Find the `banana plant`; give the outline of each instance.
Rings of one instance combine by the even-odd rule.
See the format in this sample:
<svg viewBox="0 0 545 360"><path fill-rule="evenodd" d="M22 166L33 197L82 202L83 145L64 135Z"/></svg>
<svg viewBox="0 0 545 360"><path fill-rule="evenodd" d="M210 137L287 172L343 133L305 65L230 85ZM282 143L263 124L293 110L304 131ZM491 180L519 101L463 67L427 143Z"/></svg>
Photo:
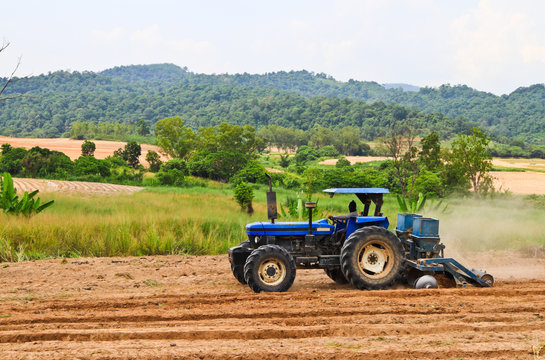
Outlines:
<svg viewBox="0 0 545 360"><path fill-rule="evenodd" d="M4 213L28 216L39 213L52 205L55 202L52 200L41 205L41 198L35 198L39 191L37 190L30 193L25 191L20 200L16 192L11 175L5 171L0 177L0 207L3 209Z"/></svg>
<svg viewBox="0 0 545 360"><path fill-rule="evenodd" d="M422 210L425 205L426 201L426 196L419 192L418 199L407 199L397 194L397 200L399 207L400 212L418 213Z"/></svg>

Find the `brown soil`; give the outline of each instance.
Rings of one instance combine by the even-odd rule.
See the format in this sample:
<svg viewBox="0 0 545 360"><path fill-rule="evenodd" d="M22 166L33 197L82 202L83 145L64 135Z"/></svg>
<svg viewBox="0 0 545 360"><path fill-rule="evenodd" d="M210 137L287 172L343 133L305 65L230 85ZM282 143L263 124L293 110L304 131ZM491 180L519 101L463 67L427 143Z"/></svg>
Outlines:
<svg viewBox="0 0 545 360"><path fill-rule="evenodd" d="M64 138L42 139L44 138L17 138L0 136L0 145L7 143L14 147L23 147L29 149L36 146L53 150L63 152L73 160L78 158L81 154L81 146L84 141ZM97 140L91 140L95 143L96 147L94 156L100 160L112 155L114 151L125 146L125 142ZM159 153L160 153L160 149L157 146L141 144L142 154L140 157L140 162L146 166L145 156L150 149ZM167 159L163 155L163 160Z"/></svg>
<svg viewBox="0 0 545 360"><path fill-rule="evenodd" d="M526 264L534 264L539 271L534 279L498 279L495 288L479 288L423 290L404 289L381 291L360 291L334 284L320 270L299 270L294 286L288 293L255 294L246 286L240 285L231 275L227 259L225 255L200 257L160 256L154 257L61 259L4 264L0 292L0 358L5 359L205 359L237 358L242 359L315 358L432 359L538 359L537 351L545 341L545 260L525 259Z"/></svg>
<svg viewBox="0 0 545 360"><path fill-rule="evenodd" d="M42 179L14 178L14 185L17 191L25 191L30 192L38 189L41 192L53 192L76 193L99 194L132 193L133 192L142 190L141 187L125 185L119 185L113 184L76 181L46 180Z"/></svg>

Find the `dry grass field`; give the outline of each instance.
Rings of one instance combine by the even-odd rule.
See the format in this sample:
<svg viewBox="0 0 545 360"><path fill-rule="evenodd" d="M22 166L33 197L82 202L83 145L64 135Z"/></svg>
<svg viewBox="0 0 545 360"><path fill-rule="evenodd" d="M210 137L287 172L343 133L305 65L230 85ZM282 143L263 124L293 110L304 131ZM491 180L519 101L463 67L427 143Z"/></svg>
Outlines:
<svg viewBox="0 0 545 360"><path fill-rule="evenodd" d="M81 154L81 146L84 141L65 138L54 138L50 139L36 138L17 138L0 136L0 145L7 143L11 144L14 147L22 147L28 149L37 146L65 153L68 156L73 160L78 158ZM112 155L114 151L125 146L126 142L97 140L93 140L96 146L95 157L99 159L103 159ZM159 148L156 146L146 144L142 144L142 154L139 161L143 164L147 164L145 156L150 149L159 153Z"/></svg>

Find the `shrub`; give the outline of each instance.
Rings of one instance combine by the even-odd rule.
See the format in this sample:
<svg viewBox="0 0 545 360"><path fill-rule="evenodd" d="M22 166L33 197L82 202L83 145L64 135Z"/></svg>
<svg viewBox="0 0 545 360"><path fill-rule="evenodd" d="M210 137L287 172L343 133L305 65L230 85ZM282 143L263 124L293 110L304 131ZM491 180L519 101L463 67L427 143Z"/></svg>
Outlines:
<svg viewBox="0 0 545 360"><path fill-rule="evenodd" d="M441 178L436 174L430 171L422 171L419 175L415 180L414 188L416 193L423 193L424 197L435 196L443 196L443 186Z"/></svg>
<svg viewBox="0 0 545 360"><path fill-rule="evenodd" d="M96 146L94 142L87 140L85 140L82 145L81 148L82 152L82 156L94 156L94 153L96 149Z"/></svg>
<svg viewBox="0 0 545 360"><path fill-rule="evenodd" d="M319 149L317 153L318 153L320 157L337 157L339 154L338 150L333 146L332 145L328 145Z"/></svg>
<svg viewBox="0 0 545 360"><path fill-rule="evenodd" d="M234 194L235 199L240 206L242 210L246 210L249 214L253 213L252 201L254 197L253 189L248 185L246 183L242 182L235 187Z"/></svg>
<svg viewBox="0 0 545 360"><path fill-rule="evenodd" d="M86 175L97 175L101 177L107 177L111 175L111 173L108 161L96 159L95 157L89 156L80 156L75 162L75 167L74 171L77 176Z"/></svg>
<svg viewBox="0 0 545 360"><path fill-rule="evenodd" d="M184 173L178 169L174 168L167 171L165 171L162 169L156 175L157 179L161 185L183 186L185 182L184 183L185 178Z"/></svg>
<svg viewBox="0 0 545 360"><path fill-rule="evenodd" d="M335 163L336 168L340 168L349 167L351 164L349 160L347 160L344 156L340 156L338 160L336 164Z"/></svg>
<svg viewBox="0 0 545 360"><path fill-rule="evenodd" d="M303 165L304 163L318 159L320 157L317 151L313 148L309 146L305 145L304 145L300 147L299 147L294 157L295 161L297 165Z"/></svg>
<svg viewBox="0 0 545 360"><path fill-rule="evenodd" d="M147 152L145 160L149 163L149 170L152 172L157 172L159 171L162 164L162 162L158 153L152 150L151 150Z"/></svg>
<svg viewBox="0 0 545 360"><path fill-rule="evenodd" d="M230 181L235 184L239 184L243 182L257 183L266 184L268 181L265 168L254 160L248 162L244 168L239 171L232 177Z"/></svg>
<svg viewBox="0 0 545 360"><path fill-rule="evenodd" d="M175 169L179 170L185 175L189 175L189 172L186 161L183 160L178 158L173 159L166 162L161 166L161 170L165 172L167 172L173 169Z"/></svg>

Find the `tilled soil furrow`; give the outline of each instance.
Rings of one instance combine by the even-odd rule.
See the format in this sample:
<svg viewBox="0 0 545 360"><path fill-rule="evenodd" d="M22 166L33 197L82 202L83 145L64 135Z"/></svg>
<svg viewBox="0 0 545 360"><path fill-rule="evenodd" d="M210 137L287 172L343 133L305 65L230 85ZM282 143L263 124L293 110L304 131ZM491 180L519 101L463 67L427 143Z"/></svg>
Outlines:
<svg viewBox="0 0 545 360"><path fill-rule="evenodd" d="M282 358L325 359L371 358L375 360L396 359L538 359L545 354L538 346L545 343L545 280L498 280L494 288L476 288L424 290L404 289L380 291L361 291L333 284L321 271L299 270L295 284L288 293L255 294L232 278L226 257L165 257L78 259L63 264L59 259L13 264L3 268L4 280L0 293L0 359L175 359L221 359L232 358L261 360ZM144 285L147 279L155 280L160 286L152 287Z"/></svg>
<svg viewBox="0 0 545 360"><path fill-rule="evenodd" d="M417 335L437 334L468 331L501 333L502 332L525 332L544 329L543 324L524 325L506 324L468 324L428 325L409 328L404 324L354 326L338 325L300 326L288 328L277 326L260 326L256 329L239 328L233 323L230 329L215 328L203 329L197 326L190 331L185 330L183 326L177 329L154 329L150 330L134 329L128 330L124 329L106 330L99 329L83 330L41 331L22 331L0 332L0 343L16 343L42 341L101 341L145 339L150 340L166 340L227 339L249 340L254 339L291 339L323 337L359 337Z"/></svg>

